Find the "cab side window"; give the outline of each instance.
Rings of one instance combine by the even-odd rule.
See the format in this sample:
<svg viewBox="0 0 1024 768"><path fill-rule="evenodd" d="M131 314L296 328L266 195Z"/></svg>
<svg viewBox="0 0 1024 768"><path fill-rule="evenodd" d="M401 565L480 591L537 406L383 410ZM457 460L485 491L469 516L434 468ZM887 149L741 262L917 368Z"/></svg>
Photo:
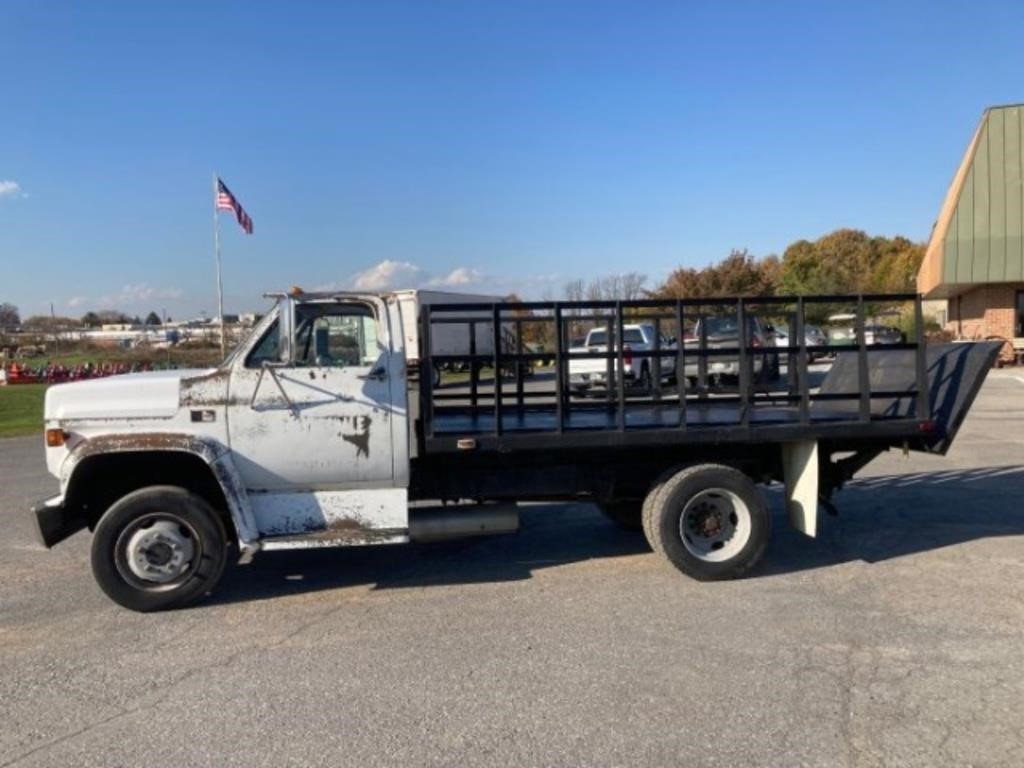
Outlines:
<svg viewBox="0 0 1024 768"><path fill-rule="evenodd" d="M336 367L356 366L365 367L375 365L380 355L378 344L376 319L371 308L365 304L305 304L296 308L295 364L299 366Z"/></svg>

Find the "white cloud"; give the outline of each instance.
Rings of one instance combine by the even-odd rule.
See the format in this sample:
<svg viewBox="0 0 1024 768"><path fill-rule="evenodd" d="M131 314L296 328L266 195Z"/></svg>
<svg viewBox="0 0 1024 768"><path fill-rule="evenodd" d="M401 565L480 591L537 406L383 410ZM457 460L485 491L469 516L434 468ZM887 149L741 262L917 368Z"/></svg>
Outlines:
<svg viewBox="0 0 1024 768"><path fill-rule="evenodd" d="M350 279L353 290L368 291L381 291L402 288L417 288L429 279L422 269L409 262L385 260L372 267L357 273Z"/></svg>
<svg viewBox="0 0 1024 768"><path fill-rule="evenodd" d="M457 287L478 284L484 281L485 277L484 273L479 270L465 267L460 267L453 270L446 276L437 278L433 278L427 281L427 285L431 287Z"/></svg>
<svg viewBox="0 0 1024 768"><path fill-rule="evenodd" d="M438 288L453 288L479 284L486 280L485 274L477 269L466 267L459 267L442 276L434 276L417 265L406 261L386 260L353 275L347 282L333 282L317 286L316 290L351 290L372 292L425 287Z"/></svg>
<svg viewBox="0 0 1024 768"><path fill-rule="evenodd" d="M356 273L346 280L327 282L314 286L313 291L353 291L383 292L391 290L425 288L446 289L493 295L504 295L515 293L529 300L559 294L564 276L558 273L545 273L518 276L494 275L472 267L457 267L442 275L435 275L409 261L386 260Z"/></svg>
<svg viewBox="0 0 1024 768"><path fill-rule="evenodd" d="M12 180L0 180L0 198L18 198L27 196L23 192L19 183Z"/></svg>
<svg viewBox="0 0 1024 768"><path fill-rule="evenodd" d="M88 301L88 297L84 296L75 296L68 299L66 303L69 308L76 308L81 306Z"/></svg>
<svg viewBox="0 0 1024 768"><path fill-rule="evenodd" d="M160 289L151 287L143 282L139 284L129 284L124 286L119 295L120 300L126 302L141 302L153 299L176 299L181 298L182 294L181 290L174 288L168 288Z"/></svg>

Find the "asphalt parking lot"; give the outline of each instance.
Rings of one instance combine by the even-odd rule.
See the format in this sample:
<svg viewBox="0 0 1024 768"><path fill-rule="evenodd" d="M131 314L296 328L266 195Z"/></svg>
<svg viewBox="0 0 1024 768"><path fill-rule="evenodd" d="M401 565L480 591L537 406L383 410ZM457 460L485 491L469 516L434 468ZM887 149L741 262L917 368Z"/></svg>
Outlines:
<svg viewBox="0 0 1024 768"><path fill-rule="evenodd" d="M156 615L137 615L114 606L95 586L88 568L89 536L82 533L48 553L36 545L25 509L56 487L44 470L38 438L0 442L0 766L184 765L622 766L1020 766L1024 758L1024 374L992 372L949 457L883 455L837 498L841 517L825 519L819 540L807 540L787 527L774 492L775 525L767 557L750 579L703 585L677 575L650 553L641 535L621 533L589 506L530 506L519 535L428 546L269 554L231 572L214 597L192 609Z"/></svg>

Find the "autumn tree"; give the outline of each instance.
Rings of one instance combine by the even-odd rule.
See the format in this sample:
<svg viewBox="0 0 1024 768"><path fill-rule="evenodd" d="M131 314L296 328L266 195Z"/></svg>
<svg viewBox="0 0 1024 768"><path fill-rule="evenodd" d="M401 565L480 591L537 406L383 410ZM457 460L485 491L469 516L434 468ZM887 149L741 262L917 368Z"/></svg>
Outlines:
<svg viewBox="0 0 1024 768"><path fill-rule="evenodd" d="M552 339L553 319L547 318L543 320L534 320L520 323L523 346L538 346L547 348ZM510 314L515 318L540 318L544 317L529 309L513 309ZM513 292L504 299L508 303L516 304L523 302L522 298Z"/></svg>
<svg viewBox="0 0 1024 768"><path fill-rule="evenodd" d="M873 271L872 290L883 292L916 292L917 276L926 248L925 243L915 243L902 236L891 238L876 238L879 255Z"/></svg>
<svg viewBox="0 0 1024 768"><path fill-rule="evenodd" d="M780 282L781 266L778 258L772 255L759 259L749 253L746 249L734 250L720 262L699 269L681 266L670 274L663 285L653 293L660 298L712 298L730 296L767 296L775 293Z"/></svg>
<svg viewBox="0 0 1024 768"><path fill-rule="evenodd" d="M879 292L906 292L915 290L917 272L924 254L925 246L901 236L890 238L879 236L871 237L861 230L839 229L814 241L800 240L788 246L783 255L781 291L788 294L845 294Z"/></svg>

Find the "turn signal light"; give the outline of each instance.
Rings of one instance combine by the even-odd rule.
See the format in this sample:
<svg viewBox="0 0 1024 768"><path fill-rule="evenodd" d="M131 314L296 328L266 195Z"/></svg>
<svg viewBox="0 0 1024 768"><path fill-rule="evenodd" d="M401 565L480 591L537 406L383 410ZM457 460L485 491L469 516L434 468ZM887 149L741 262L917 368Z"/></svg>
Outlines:
<svg viewBox="0 0 1024 768"><path fill-rule="evenodd" d="M61 429L47 429L45 433L47 447L55 448L63 446L66 439L66 433Z"/></svg>

